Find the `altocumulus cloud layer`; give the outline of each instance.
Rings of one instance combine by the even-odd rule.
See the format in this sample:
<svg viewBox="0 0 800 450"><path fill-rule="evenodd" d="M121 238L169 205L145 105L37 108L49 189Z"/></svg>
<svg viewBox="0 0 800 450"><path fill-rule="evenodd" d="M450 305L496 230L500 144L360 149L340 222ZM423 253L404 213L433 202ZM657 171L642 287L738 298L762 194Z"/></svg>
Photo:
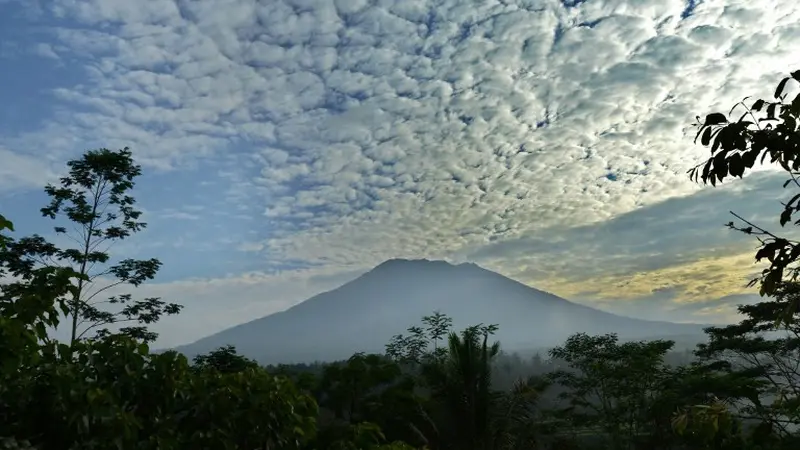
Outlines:
<svg viewBox="0 0 800 450"><path fill-rule="evenodd" d="M709 300L738 292L753 266L737 269L722 293L686 280L711 268L696 261L715 257L722 273L753 247L730 236L716 237L727 210L711 216L704 196L690 198L695 216L680 208L680 199L698 192L684 172L705 155L691 143L693 117L729 105L747 95L768 95L776 80L796 64L800 29L800 6L792 0L544 0L466 1L296 0L228 1L116 0L19 2L2 0L0 6L16 12L17 30L26 32L2 64L30 54L81 75L48 85L52 109L32 127L0 134L0 154L7 163L0 170L0 189L11 192L38 186L62 159L86 148L131 146L147 169L182 174L181 183L217 182L226 210L215 219L223 223L229 213L253 219L225 244L258 255L262 268L312 267L285 272L257 273L195 283L225 283L226 307L204 300L202 312L189 298L218 292L208 287L187 295L187 281L151 287L187 302L186 324L216 308L229 313L213 322L164 337L180 341L276 310L390 257L469 258L567 296L603 299L658 296L659 304ZM713 202L774 197L775 179L765 175L753 187L722 190ZM645 228L666 218L701 231L707 238L689 241ZM624 287L644 271L660 277L657 293ZM687 247L681 251L660 242L660 237ZM158 203L146 205L157 220ZM593 233L605 243L580 239ZM262 298L274 288L275 303Z"/></svg>

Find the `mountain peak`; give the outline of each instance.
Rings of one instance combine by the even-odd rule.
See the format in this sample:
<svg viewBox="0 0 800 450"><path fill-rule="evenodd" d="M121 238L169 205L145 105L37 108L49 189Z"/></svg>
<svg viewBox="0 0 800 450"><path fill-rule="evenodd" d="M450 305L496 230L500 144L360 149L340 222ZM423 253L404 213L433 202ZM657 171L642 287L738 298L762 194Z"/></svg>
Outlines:
<svg viewBox="0 0 800 450"><path fill-rule="evenodd" d="M374 268L374 269L393 268L407 266L428 266L432 265L441 266L451 266L451 264L445 261L439 260L417 259L393 258L385 261Z"/></svg>
<svg viewBox="0 0 800 450"><path fill-rule="evenodd" d="M389 259L365 274L333 290L319 294L284 311L234 327L203 339L180 349L185 353L195 355L226 344L235 345L241 353L264 362L289 362L342 359L358 351L380 352L393 335L404 333L407 327L418 323L421 317L438 309L453 318L454 331L480 323L494 323L500 326L497 337L507 349L515 350L556 345L578 331L596 335L614 331L622 338L637 338L655 335L702 334L702 326L651 322L618 316L575 303L536 289L471 263L455 264L440 260L414 259Z"/></svg>
<svg viewBox="0 0 800 450"><path fill-rule="evenodd" d="M385 261L374 267L372 271L382 270L393 270L401 268L423 268L427 269L438 268L465 269L481 269L481 267L474 263L470 262L455 264L442 260L434 260L422 258L418 259L392 258Z"/></svg>
<svg viewBox="0 0 800 450"><path fill-rule="evenodd" d="M402 280L406 281L410 278L446 278L452 281L456 278L469 278L486 275L490 272L471 262L456 264L442 260L394 258L383 262L363 275L367 278L377 280Z"/></svg>

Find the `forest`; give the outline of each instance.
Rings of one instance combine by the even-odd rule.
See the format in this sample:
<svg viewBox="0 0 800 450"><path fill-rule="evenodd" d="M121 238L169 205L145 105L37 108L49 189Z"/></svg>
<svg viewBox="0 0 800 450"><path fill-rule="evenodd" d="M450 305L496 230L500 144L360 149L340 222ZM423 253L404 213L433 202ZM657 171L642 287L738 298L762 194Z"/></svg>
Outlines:
<svg viewBox="0 0 800 450"><path fill-rule="evenodd" d="M37 234L12 239L13 219L0 216L0 443L2 449L338 449L359 450L686 449L744 450L800 448L800 284L797 280L800 243L738 217L727 226L759 240L754 258L767 266L751 283L762 295L760 303L739 306L740 322L706 329L707 340L690 353L677 351L670 340L622 342L613 334L596 336L578 333L545 354L523 356L505 353L493 337L498 328L496 324L478 324L456 331L445 312L435 311L386 344L384 354L356 354L342 362L263 367L228 346L190 359L174 351L154 352L149 347L158 337L148 326L167 316L181 313L182 305L124 294L107 295L119 286L137 286L154 278L162 264L157 260L112 259L107 244L126 239L145 228L132 191L141 170L130 150L94 149L67 163L66 176L44 188L50 202L40 209L43 218L55 221L59 245ZM785 188L799 189L800 149L800 94L790 100L784 92L788 84L800 82L799 70L780 80L772 100L741 101L730 114L712 113L698 120L696 140L712 154L688 174L696 181L716 185L729 178L741 178L761 161L787 173ZM782 206L780 226L800 224L793 216L800 208L800 192ZM69 339L55 339L52 329L69 329Z"/></svg>

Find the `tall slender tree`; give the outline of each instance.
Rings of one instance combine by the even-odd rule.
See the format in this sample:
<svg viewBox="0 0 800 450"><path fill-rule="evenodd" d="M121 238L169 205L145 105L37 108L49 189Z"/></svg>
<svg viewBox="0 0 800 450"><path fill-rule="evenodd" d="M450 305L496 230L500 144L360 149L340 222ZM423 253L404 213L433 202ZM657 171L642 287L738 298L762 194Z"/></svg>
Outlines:
<svg viewBox="0 0 800 450"><path fill-rule="evenodd" d="M118 331L145 341L153 341L158 336L145 327L166 315L177 314L182 307L173 303L166 303L157 298L133 300L130 293L103 298L101 294L119 285L127 284L135 287L154 278L162 263L154 258L144 260L124 259L114 264L110 263L109 248L116 242L127 238L145 228L147 224L139 220L142 213L135 208L135 198L129 195L142 168L134 162L131 151L127 148L116 151L103 148L86 152L82 157L68 162L69 173L56 185L48 184L44 189L51 202L41 210L42 216L62 222L53 228L57 234L72 242L74 246L62 248L35 234L21 239L8 241L0 256L11 274L24 279L32 277L37 267L72 267L79 275L71 295L66 300L65 314L69 319L71 343L86 336L93 331L97 337L109 334L108 325L131 323Z"/></svg>
<svg viewBox="0 0 800 450"><path fill-rule="evenodd" d="M433 342L434 348L434 354L439 354L439 341L448 336L449 333L452 326L453 319L438 310L433 313L434 314L422 317L422 323L427 326L425 330Z"/></svg>

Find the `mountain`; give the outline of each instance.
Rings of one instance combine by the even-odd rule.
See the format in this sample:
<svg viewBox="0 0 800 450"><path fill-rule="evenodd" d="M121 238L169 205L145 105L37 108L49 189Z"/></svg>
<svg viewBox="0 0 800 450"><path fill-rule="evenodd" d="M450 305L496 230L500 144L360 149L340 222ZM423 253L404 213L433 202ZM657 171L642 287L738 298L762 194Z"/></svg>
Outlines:
<svg viewBox="0 0 800 450"><path fill-rule="evenodd" d="M396 259L386 261L358 278L335 289L315 296L284 311L236 326L176 349L190 357L229 344L234 345L239 352L267 364L321 361L347 358L357 351L380 352L393 335L404 333L409 326L420 324L420 318L438 309L453 318L455 330L460 330L469 325L497 323L500 327L496 336L506 350L548 347L562 343L569 335L579 332L594 334L616 332L623 339L640 339L654 336L667 337L699 336L702 332L702 325L648 321L619 316L568 301L559 297L533 288L471 263L455 265L442 261Z"/></svg>

